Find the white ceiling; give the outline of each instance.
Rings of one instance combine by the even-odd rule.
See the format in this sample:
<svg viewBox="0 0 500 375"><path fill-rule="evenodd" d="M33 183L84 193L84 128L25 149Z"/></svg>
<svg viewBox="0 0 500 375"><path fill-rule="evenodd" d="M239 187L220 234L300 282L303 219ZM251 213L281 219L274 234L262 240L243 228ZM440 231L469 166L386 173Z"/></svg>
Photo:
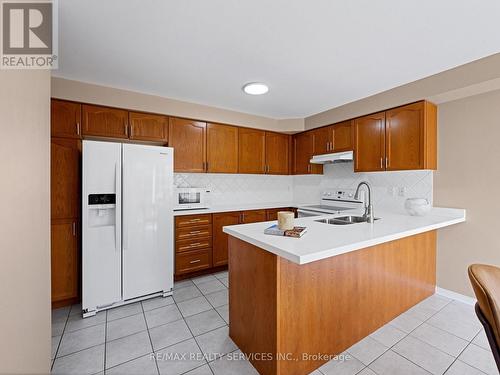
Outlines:
<svg viewBox="0 0 500 375"><path fill-rule="evenodd" d="M56 76L94 83L276 118L304 117L410 82L500 51L500 0L422 0L418 1L374 0L271 0L59 0L59 37L59 70L53 72ZM271 92L262 96L248 96L241 91L243 83L260 80L269 84Z"/></svg>

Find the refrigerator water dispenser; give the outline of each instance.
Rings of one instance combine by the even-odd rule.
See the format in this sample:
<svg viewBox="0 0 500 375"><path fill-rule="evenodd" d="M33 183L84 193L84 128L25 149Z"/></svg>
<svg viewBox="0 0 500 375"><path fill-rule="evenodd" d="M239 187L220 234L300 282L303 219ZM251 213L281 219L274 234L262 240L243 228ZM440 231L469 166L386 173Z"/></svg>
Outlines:
<svg viewBox="0 0 500 375"><path fill-rule="evenodd" d="M112 226L116 225L116 194L90 194L88 198L88 219L89 227L93 227Z"/></svg>

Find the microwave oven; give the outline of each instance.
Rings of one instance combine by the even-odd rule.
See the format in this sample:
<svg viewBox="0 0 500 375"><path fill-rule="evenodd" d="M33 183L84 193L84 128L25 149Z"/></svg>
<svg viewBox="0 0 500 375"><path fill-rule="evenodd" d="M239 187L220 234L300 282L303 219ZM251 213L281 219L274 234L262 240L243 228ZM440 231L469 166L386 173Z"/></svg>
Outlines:
<svg viewBox="0 0 500 375"><path fill-rule="evenodd" d="M176 188L174 195L175 200L174 205L174 210L204 209L209 208L210 205L209 200L209 195L210 191L205 188Z"/></svg>

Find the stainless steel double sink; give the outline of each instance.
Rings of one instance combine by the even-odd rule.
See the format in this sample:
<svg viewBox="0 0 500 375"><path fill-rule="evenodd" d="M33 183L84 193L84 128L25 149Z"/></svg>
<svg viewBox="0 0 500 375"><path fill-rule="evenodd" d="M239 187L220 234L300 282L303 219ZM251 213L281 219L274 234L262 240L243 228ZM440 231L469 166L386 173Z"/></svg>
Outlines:
<svg viewBox="0 0 500 375"><path fill-rule="evenodd" d="M317 222L334 225L348 225L358 223L362 223L367 222L367 217L363 216L341 216L343 217L339 217L327 219L323 219L315 220ZM381 218L374 218L374 220L378 220Z"/></svg>

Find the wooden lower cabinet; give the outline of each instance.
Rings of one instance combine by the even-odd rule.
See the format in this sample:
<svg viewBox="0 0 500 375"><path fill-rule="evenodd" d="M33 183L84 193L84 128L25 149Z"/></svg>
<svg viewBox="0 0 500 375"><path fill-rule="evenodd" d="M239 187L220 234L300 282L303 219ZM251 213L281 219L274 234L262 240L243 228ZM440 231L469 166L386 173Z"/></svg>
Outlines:
<svg viewBox="0 0 500 375"><path fill-rule="evenodd" d="M231 225L244 224L267 221L277 220L277 212L282 211L292 211L296 213L296 208L279 208L226 212L210 214L177 216L175 219L175 277L179 276L184 277L189 274L217 267L226 266L228 263L228 235L223 232L223 227Z"/></svg>
<svg viewBox="0 0 500 375"><path fill-rule="evenodd" d="M210 268L212 265L212 249L203 249L201 250L197 250L176 254L176 264L175 271L177 275L199 271Z"/></svg>
<svg viewBox="0 0 500 375"><path fill-rule="evenodd" d="M52 304L63 304L68 300L68 304L73 303L78 299L79 293L79 267L78 232L79 224L76 219L59 220L53 220L51 226L51 282Z"/></svg>
<svg viewBox="0 0 500 375"><path fill-rule="evenodd" d="M212 266L212 214L205 214L203 215L194 215L180 216L175 218L175 275L178 276L211 268Z"/></svg>
<svg viewBox="0 0 500 375"><path fill-rule="evenodd" d="M226 265L228 261L228 235L221 230L224 226L240 224L241 216L241 212L226 212L224 213L217 213L213 214L213 262L214 266Z"/></svg>

